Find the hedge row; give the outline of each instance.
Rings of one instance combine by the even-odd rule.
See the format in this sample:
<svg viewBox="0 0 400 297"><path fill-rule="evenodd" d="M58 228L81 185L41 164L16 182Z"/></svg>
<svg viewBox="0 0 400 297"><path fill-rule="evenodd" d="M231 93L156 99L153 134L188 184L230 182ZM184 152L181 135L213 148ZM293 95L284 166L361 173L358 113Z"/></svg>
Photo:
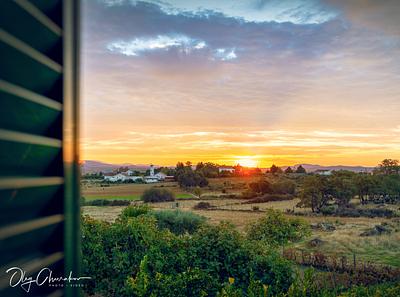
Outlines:
<svg viewBox="0 0 400 297"><path fill-rule="evenodd" d="M89 201L87 201L82 197L84 199L81 199L81 206L126 206L130 205L130 201L128 200L115 200L113 201L105 199L97 199Z"/></svg>

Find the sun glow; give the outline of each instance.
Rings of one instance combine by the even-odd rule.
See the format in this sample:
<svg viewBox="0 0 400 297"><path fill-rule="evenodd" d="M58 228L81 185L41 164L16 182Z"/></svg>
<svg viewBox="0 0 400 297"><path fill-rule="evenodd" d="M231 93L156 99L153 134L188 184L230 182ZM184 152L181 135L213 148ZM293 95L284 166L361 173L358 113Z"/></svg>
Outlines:
<svg viewBox="0 0 400 297"><path fill-rule="evenodd" d="M257 167L259 163L260 162L256 160L251 157L240 157L235 161L238 163L242 166L247 167Z"/></svg>

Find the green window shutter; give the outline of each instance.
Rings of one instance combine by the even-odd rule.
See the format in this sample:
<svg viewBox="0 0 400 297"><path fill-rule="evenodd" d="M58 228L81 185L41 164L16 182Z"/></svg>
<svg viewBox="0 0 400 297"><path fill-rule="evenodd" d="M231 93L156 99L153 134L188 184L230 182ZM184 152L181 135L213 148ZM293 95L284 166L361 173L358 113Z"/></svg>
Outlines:
<svg viewBox="0 0 400 297"><path fill-rule="evenodd" d="M79 41L78 31L79 27L79 0L5 0L0 2L0 296L79 296L81 289L76 282L61 282L62 286L50 286L48 281L41 286L32 283L28 294L20 285L11 288L10 283L12 275L17 272L12 279L14 286L22 275L15 269L6 273L11 267L17 267L26 272L25 277L35 278L43 268L49 268L52 272L52 277L80 277L79 251L81 235L79 207L78 121Z"/></svg>

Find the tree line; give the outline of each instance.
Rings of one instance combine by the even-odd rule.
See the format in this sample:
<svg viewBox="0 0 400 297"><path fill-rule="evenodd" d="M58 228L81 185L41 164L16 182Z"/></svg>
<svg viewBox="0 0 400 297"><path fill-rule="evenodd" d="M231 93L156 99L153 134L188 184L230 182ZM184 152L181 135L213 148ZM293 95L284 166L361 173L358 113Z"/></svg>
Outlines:
<svg viewBox="0 0 400 297"><path fill-rule="evenodd" d="M316 175L307 176L302 184L302 189L297 196L300 198L299 207L310 207L314 211L320 211L322 207L329 205L331 201L341 204L347 204L349 200L357 197L363 205L368 202L380 203L378 202L395 203L400 197L400 171L399 160L385 159L372 173L372 175L365 173L361 173L357 174L353 172L345 170L341 171L333 171L330 176Z"/></svg>

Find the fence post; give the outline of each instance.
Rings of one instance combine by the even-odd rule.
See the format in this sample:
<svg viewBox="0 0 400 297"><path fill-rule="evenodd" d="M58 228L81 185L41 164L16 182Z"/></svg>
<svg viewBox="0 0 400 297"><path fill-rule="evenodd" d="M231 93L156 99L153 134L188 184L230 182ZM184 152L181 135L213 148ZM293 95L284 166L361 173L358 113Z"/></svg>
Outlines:
<svg viewBox="0 0 400 297"><path fill-rule="evenodd" d="M356 256L357 255L353 254L354 266L354 274L356 270Z"/></svg>
<svg viewBox="0 0 400 297"><path fill-rule="evenodd" d="M344 262L343 264L344 260L344 256L342 254L342 262L341 260L342 264L342 270L344 273Z"/></svg>

